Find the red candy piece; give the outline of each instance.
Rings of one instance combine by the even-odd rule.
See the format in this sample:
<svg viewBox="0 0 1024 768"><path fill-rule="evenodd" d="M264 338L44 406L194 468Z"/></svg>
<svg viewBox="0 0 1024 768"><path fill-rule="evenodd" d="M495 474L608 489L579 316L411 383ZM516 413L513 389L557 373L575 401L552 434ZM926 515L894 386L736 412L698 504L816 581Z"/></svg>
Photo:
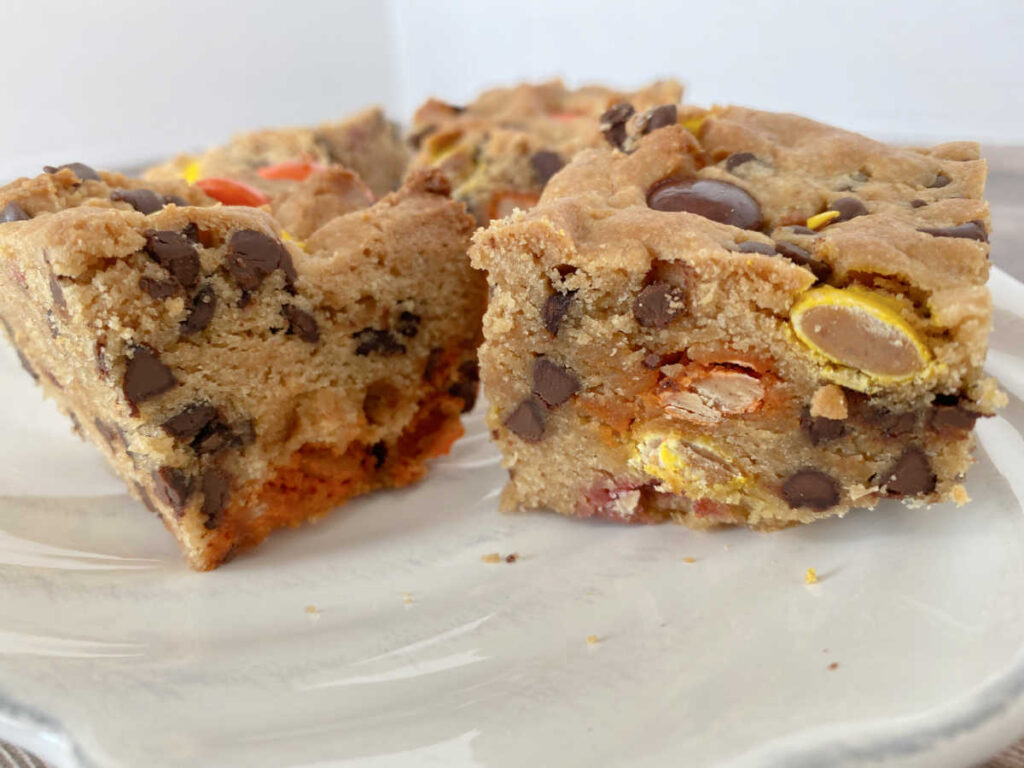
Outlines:
<svg viewBox="0 0 1024 768"><path fill-rule="evenodd" d="M226 205L235 205L256 207L270 203L270 199L260 191L251 186L230 178L211 177L198 180L195 185L201 189L209 196Z"/></svg>
<svg viewBox="0 0 1024 768"><path fill-rule="evenodd" d="M283 180L304 181L312 172L323 170L324 166L318 163L307 161L287 161L259 168L257 172L262 178L269 180Z"/></svg>

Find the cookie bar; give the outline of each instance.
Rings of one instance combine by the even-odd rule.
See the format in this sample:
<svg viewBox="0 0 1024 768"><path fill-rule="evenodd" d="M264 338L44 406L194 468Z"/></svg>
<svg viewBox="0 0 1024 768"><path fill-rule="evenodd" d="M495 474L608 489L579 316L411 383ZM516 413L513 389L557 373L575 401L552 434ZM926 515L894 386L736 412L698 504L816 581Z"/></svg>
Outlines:
<svg viewBox="0 0 1024 768"><path fill-rule="evenodd" d="M143 176L148 180L165 180L184 179L191 183L197 183L224 204L251 204L261 196L265 198L254 204L277 203L277 197L292 188L294 182L304 180L312 171L338 165L358 175L374 196L383 196L399 187L410 156L397 125L387 119L379 108L370 108L341 121L312 127L295 127L259 130L238 135L227 144L196 155L182 154L167 162L147 170Z"/></svg>
<svg viewBox="0 0 1024 768"><path fill-rule="evenodd" d="M986 168L975 143L957 142L924 149L897 148L799 117L734 108L680 110L677 123L650 130L636 114L626 117L611 147L584 151L549 181L537 208L493 223L475 236L470 258L487 273L492 295L485 318L480 371L490 405L488 418L510 476L503 499L506 507L546 507L565 514L645 523L671 519L696 528L737 523L768 530L875 505L883 497L921 503L968 499L962 483L971 459L974 421L995 411L1005 398L982 372L990 324L988 209L983 197Z"/></svg>
<svg viewBox="0 0 1024 768"><path fill-rule="evenodd" d="M458 107L433 99L421 106L414 116L409 142L418 151L409 168L439 167L452 181L455 198L463 200L482 226L492 219L504 217L516 208L528 208L536 203L547 180L581 149L603 145L607 134L615 135L622 130L621 116L625 108L641 110L662 106L654 124L676 120L675 105L682 97L682 87L674 81L661 81L629 94L594 85L570 91L558 80L540 84L528 84L486 91L468 106Z"/></svg>
<svg viewBox="0 0 1024 768"><path fill-rule="evenodd" d="M424 475L426 459L442 454L461 433L460 413L473 405L477 384L475 354L487 287L464 256L474 224L462 205L449 199L447 181L436 171L421 174L371 207L334 218L312 233L303 246L280 239L280 223L263 209L219 205L185 182L144 182L74 164L36 178L19 180L0 190L0 316L27 369L73 421L78 432L96 443L135 496L164 519L195 569L213 569L238 549L258 543L273 529L315 518L355 495L410 483Z"/></svg>

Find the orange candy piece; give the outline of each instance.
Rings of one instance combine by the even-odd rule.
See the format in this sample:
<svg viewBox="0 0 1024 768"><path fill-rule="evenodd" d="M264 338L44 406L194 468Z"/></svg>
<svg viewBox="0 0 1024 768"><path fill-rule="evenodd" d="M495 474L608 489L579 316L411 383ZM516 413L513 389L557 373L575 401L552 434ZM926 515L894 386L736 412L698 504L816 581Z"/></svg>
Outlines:
<svg viewBox="0 0 1024 768"><path fill-rule="evenodd" d="M267 196L257 189L249 185L230 178L212 177L198 180L195 185L209 196L226 205L235 205L255 207L267 204L271 201Z"/></svg>
<svg viewBox="0 0 1024 768"><path fill-rule="evenodd" d="M283 180L304 181L312 172L323 170L324 166L318 163L309 161L287 161L259 168L257 172L262 178L269 180Z"/></svg>

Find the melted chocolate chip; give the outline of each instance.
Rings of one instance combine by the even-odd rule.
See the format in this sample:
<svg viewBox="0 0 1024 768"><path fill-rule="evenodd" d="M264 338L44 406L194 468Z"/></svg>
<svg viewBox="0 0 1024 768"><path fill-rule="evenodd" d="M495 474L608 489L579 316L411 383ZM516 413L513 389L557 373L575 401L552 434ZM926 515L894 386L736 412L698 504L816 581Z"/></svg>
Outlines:
<svg viewBox="0 0 1024 768"><path fill-rule="evenodd" d="M794 244L779 240L776 244L777 252L794 263L810 270L819 281L827 281L833 271L830 265L813 257L808 251Z"/></svg>
<svg viewBox="0 0 1024 768"><path fill-rule="evenodd" d="M193 491L194 481L178 468L164 466L152 473L154 488L157 498L171 507L177 517L181 517L188 500Z"/></svg>
<svg viewBox="0 0 1024 768"><path fill-rule="evenodd" d="M229 474L217 468L210 468L203 475L200 482L200 490L203 496L203 500L200 510L207 518L204 522L204 527L210 531L219 525L221 514L227 501L230 487L231 478Z"/></svg>
<svg viewBox="0 0 1024 768"><path fill-rule="evenodd" d="M745 253L756 253L766 255L776 255L776 249L772 245L753 240L742 242L737 244L733 251Z"/></svg>
<svg viewBox="0 0 1024 768"><path fill-rule="evenodd" d="M180 293L181 289L181 285L174 279L159 280L144 276L139 279L139 288L156 300L164 300Z"/></svg>
<svg viewBox="0 0 1024 768"><path fill-rule="evenodd" d="M520 402L517 406L503 421L506 428L526 442L537 442L543 437L546 423L546 415L544 405L536 396L531 395Z"/></svg>
<svg viewBox="0 0 1024 768"><path fill-rule="evenodd" d="M928 234L935 237L944 237L969 239L988 243L988 234L982 222L978 220L973 220L956 226L935 228L921 228L916 231Z"/></svg>
<svg viewBox="0 0 1024 768"><path fill-rule="evenodd" d="M728 172L733 173L735 169L749 162L758 160L756 155L750 152L734 153L728 156L725 161L725 168Z"/></svg>
<svg viewBox="0 0 1024 768"><path fill-rule="evenodd" d="M945 173L946 172L939 171L933 181L927 185L927 188L932 189L945 187L952 182L952 178Z"/></svg>
<svg viewBox="0 0 1024 768"><path fill-rule="evenodd" d="M643 288L638 295L634 303L633 314L639 324L644 327L653 328L664 328L686 310L686 295L683 289L663 281L655 281Z"/></svg>
<svg viewBox="0 0 1024 768"><path fill-rule="evenodd" d="M132 355L127 362L122 387L125 397L133 406L166 392L176 385L177 381L170 369L161 362L156 352L144 345L132 349Z"/></svg>
<svg viewBox="0 0 1024 768"><path fill-rule="evenodd" d="M563 320L576 294L576 291L554 292L546 301L542 309L541 317L544 328L553 335L557 336Z"/></svg>
<svg viewBox="0 0 1024 768"><path fill-rule="evenodd" d="M164 198L149 189L115 189L110 194L110 199L114 201L122 201L128 203L137 211L146 215L159 211L164 207Z"/></svg>
<svg viewBox="0 0 1024 768"><path fill-rule="evenodd" d="M394 329L400 334L408 338L412 338L417 335L421 321L420 315L407 311L402 311L399 315Z"/></svg>
<svg viewBox="0 0 1024 768"><path fill-rule="evenodd" d="M646 135L660 128L670 125L676 124L678 116L677 106L673 104L667 104L656 107L650 110L647 115L642 133Z"/></svg>
<svg viewBox="0 0 1024 768"><path fill-rule="evenodd" d="M623 103L614 106L605 111L600 118L601 130L607 141L615 148L622 149L626 136L626 123L635 111L631 104Z"/></svg>
<svg viewBox="0 0 1024 768"><path fill-rule="evenodd" d="M757 200L742 188L730 183L712 179L691 179L669 178L656 183L650 190L647 199L649 207L655 210L670 212L686 212L702 216L711 220L745 229L760 229L763 222L761 208Z"/></svg>
<svg viewBox="0 0 1024 768"><path fill-rule="evenodd" d="M925 200L919 199L914 199L910 201L910 206L915 209L926 206L928 204Z"/></svg>
<svg viewBox="0 0 1024 768"><path fill-rule="evenodd" d="M73 172L80 180L84 181L88 180L103 181L98 173L89 166L78 162L73 162L57 166L44 166L43 171L48 174L53 174L63 169L67 169Z"/></svg>
<svg viewBox="0 0 1024 768"><path fill-rule="evenodd" d="M180 334L187 336L200 332L208 326L215 312L217 299L212 285L206 284L201 287L190 300L187 316L180 324Z"/></svg>
<svg viewBox="0 0 1024 768"><path fill-rule="evenodd" d="M845 432L845 421L820 417L812 417L808 408L804 408L800 420L801 426L811 443L816 446L822 443L837 439L843 436Z"/></svg>
<svg viewBox="0 0 1024 768"><path fill-rule="evenodd" d="M0 212L0 223L4 223L28 220L32 218L19 203L12 201L7 204Z"/></svg>
<svg viewBox="0 0 1024 768"><path fill-rule="evenodd" d="M920 447L910 446L905 449L900 457L887 472L882 475L879 484L885 487L888 495L903 497L930 493L934 491L936 484L936 476L933 471L926 455Z"/></svg>
<svg viewBox="0 0 1024 768"><path fill-rule="evenodd" d="M848 221L859 216L865 215L869 212L862 202L856 198L850 197L843 197L836 200L829 206L830 210L834 210L838 211L840 215L833 219L828 223L836 223Z"/></svg>
<svg viewBox="0 0 1024 768"><path fill-rule="evenodd" d="M791 508L807 507L819 511L825 510L837 504L840 496L839 486L833 478L824 472L810 468L805 468L797 471L786 480L782 487L782 494L784 499Z"/></svg>
<svg viewBox="0 0 1024 768"><path fill-rule="evenodd" d="M212 421L217 417L217 409L208 403L194 403L189 405L178 414L167 419L162 425L163 429L174 438L183 442L190 442Z"/></svg>
<svg viewBox="0 0 1024 768"><path fill-rule="evenodd" d="M448 390L449 395L462 399L464 404L461 412L465 413L471 411L475 405L478 391L479 373L478 365L476 360L469 360L460 364L457 370L457 380Z"/></svg>
<svg viewBox="0 0 1024 768"><path fill-rule="evenodd" d="M168 272L180 284L186 288L193 288L198 280L200 269L199 255L193 243L181 233L172 230L146 232L146 244L144 249L149 256Z"/></svg>
<svg viewBox="0 0 1024 768"><path fill-rule="evenodd" d="M255 291L265 278L275 270L281 268L289 285L294 281L295 275L290 256L284 246L277 240L255 230L241 230L232 234L229 240L225 260L228 271L237 285L245 291Z"/></svg>
<svg viewBox="0 0 1024 768"><path fill-rule="evenodd" d="M357 342L356 355L366 356L372 353L376 353L386 357L399 355L406 353L406 347L397 340L389 331L371 328L366 328L352 335Z"/></svg>
<svg viewBox="0 0 1024 768"><path fill-rule="evenodd" d="M371 446L368 453L375 459L374 468L379 470L386 462L388 454L388 449L386 443L382 441L379 441Z"/></svg>
<svg viewBox="0 0 1024 768"><path fill-rule="evenodd" d="M282 306L281 312L288 321L289 325L287 333L296 335L305 342L316 344L319 340L319 329L315 318L307 312L291 304Z"/></svg>
<svg viewBox="0 0 1024 768"><path fill-rule="evenodd" d="M534 394L550 407L556 407L568 401L580 389L580 383L576 376L568 369L555 363L546 357L542 356L535 360L532 368L533 384L532 390Z"/></svg>
<svg viewBox="0 0 1024 768"><path fill-rule="evenodd" d="M541 150L536 152L531 156L530 161L534 176L538 184L542 186L546 185L550 178L562 168L565 163L562 157L558 153L547 150Z"/></svg>

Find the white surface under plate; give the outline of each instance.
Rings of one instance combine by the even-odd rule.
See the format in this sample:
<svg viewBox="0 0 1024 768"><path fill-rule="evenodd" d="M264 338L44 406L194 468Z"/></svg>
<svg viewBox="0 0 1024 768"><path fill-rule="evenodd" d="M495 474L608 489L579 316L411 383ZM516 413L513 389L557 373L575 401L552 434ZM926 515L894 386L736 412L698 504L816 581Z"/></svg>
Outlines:
<svg viewBox="0 0 1024 768"><path fill-rule="evenodd" d="M5 344L0 359L0 387L5 403L0 451L0 734L61 765L105 768L409 766L786 766L967 766L994 753L1024 731L1024 287L998 271L992 280L998 315L989 366L1012 397L1003 415L978 423L978 462L969 475L970 506L910 510L893 504L773 535L736 531L698 534L676 526L630 527L534 515L499 515L495 501L504 477L477 410L468 420L468 436L415 488L358 500L319 524L277 534L257 550L210 574L190 573L159 521L126 496L94 449L78 441L23 374ZM519 552L516 563L485 564L482 554ZM820 583L804 585L806 568L816 567Z"/></svg>

